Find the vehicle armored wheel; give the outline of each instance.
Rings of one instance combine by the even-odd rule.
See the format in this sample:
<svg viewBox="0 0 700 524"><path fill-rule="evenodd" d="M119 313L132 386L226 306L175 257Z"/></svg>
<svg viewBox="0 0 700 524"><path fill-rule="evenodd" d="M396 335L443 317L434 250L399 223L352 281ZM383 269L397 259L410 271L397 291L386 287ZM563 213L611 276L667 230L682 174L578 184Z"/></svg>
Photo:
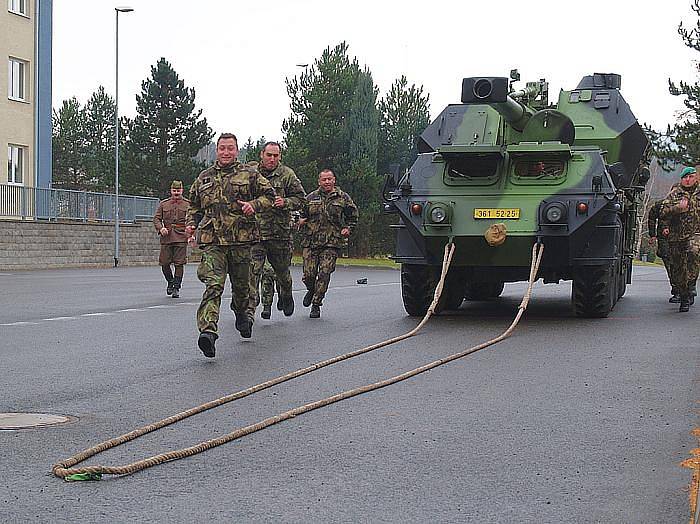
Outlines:
<svg viewBox="0 0 700 524"><path fill-rule="evenodd" d="M504 282L471 282L466 285L466 289L465 296L467 300L476 301L481 301L496 298L501 294L504 288Z"/></svg>
<svg viewBox="0 0 700 524"><path fill-rule="evenodd" d="M421 316L425 315L434 297L435 289L440 277L440 268L426 265L402 264L401 271L401 284L404 307L407 313L412 316ZM446 310L453 310L458 309L464 299L464 285L461 273L457 271L450 271L447 275L441 296L436 308L436 313Z"/></svg>
<svg viewBox="0 0 700 524"><path fill-rule="evenodd" d="M575 268L572 283L572 304L575 315L580 317L597 318L603 318L608 316L613 307L618 293L617 280L614 269L615 265L611 264L604 266L581 266Z"/></svg>
<svg viewBox="0 0 700 524"><path fill-rule="evenodd" d="M407 313L411 316L423 316L427 311L432 301L434 289L433 279L431 278L432 268L426 265L402 264L401 269L401 288L404 307Z"/></svg>

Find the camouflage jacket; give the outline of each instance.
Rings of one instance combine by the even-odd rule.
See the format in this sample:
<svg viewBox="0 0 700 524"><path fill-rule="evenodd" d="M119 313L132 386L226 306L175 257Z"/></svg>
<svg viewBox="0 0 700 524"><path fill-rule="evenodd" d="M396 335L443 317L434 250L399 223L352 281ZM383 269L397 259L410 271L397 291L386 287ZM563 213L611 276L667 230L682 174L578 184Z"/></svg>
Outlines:
<svg viewBox="0 0 700 524"><path fill-rule="evenodd" d="M306 194L300 181L291 168L280 164L274 171L268 172L258 164L259 171L270 183L274 189L277 196L285 198L285 202L282 208L273 207L255 215L260 230L261 240L291 240L291 212L300 210L304 204Z"/></svg>
<svg viewBox="0 0 700 524"><path fill-rule="evenodd" d="M189 201L183 198L178 200L172 198L168 198L160 202L153 218L153 223L156 231L159 232L162 227L166 227L169 231L167 235L160 237L160 244L187 243L187 236L185 230L185 225L186 216L189 206Z"/></svg>
<svg viewBox="0 0 700 524"><path fill-rule="evenodd" d="M348 240L339 233L345 226L351 230L358 224L358 210L350 196L336 186L331 192L327 193L320 188L308 194L306 202L301 211L301 216L307 220L300 230L302 236L300 244L304 247L343 247Z"/></svg>
<svg viewBox="0 0 700 524"><path fill-rule="evenodd" d="M252 243L260 239L255 215L245 216L238 200L250 202L257 214L271 208L275 195L273 188L265 178L259 174L255 165L236 163L223 167L217 163L200 173L190 188L190 207L187 214L186 226L198 226L198 244L236 245Z"/></svg>
<svg viewBox="0 0 700 524"><path fill-rule="evenodd" d="M686 188L680 185L673 187L668 195L662 202L660 213L660 217L669 221L669 228L670 232L668 238L669 242L679 242L689 240L692 236L700 231L700 188L697 184L689 188ZM688 209L682 209L679 207L679 203L683 197L688 200Z"/></svg>
<svg viewBox="0 0 700 524"><path fill-rule="evenodd" d="M668 216L664 217L661 217L661 209L663 204L663 200L657 200L650 208L648 214L648 219L647 223L648 227L648 235L650 238L655 237L659 237L660 240L666 240L662 233L662 229L670 227L670 220Z"/></svg>

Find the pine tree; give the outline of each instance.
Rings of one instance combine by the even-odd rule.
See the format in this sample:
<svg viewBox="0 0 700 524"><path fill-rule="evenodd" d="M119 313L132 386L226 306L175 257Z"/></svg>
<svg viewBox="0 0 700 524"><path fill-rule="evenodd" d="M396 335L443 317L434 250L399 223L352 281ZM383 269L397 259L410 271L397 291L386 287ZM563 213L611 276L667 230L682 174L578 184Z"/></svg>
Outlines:
<svg viewBox="0 0 700 524"><path fill-rule="evenodd" d="M687 165L693 166L700 162L700 86L699 82L687 83L682 81L677 84L669 79L669 92L675 96L683 96L685 108L676 123L664 132L657 132L647 127L647 131L654 145L655 151L665 170L678 169L678 166ZM694 29L688 29L681 23L678 28L678 32L686 46L700 53L700 0L695 0L691 7L697 17ZM696 62L695 67L700 70L700 66Z"/></svg>
<svg viewBox="0 0 700 524"><path fill-rule="evenodd" d="M379 101L379 110L381 114L379 141L378 173L382 174L389 173L391 164L397 164L401 172L410 167L417 157L416 140L419 135L430 124L429 111L429 95L423 93L423 87L417 87L413 83L409 88L406 76L402 76L392 84L389 92Z"/></svg>
<svg viewBox="0 0 700 524"><path fill-rule="evenodd" d="M86 171L86 161L85 157L86 145L86 133L85 110L76 98L72 98L63 101L61 108L57 111L53 110L52 125L52 183L55 188L82 190L90 189L92 185Z"/></svg>
<svg viewBox="0 0 700 524"><path fill-rule="evenodd" d="M107 191L113 190L114 184L114 171L115 167L114 148L115 113L116 107L114 99L106 93L103 86L99 86L96 92L92 94L85 107L85 113L86 149L84 153L86 168L88 175L94 182L95 187ZM123 145L123 137L120 135L120 145Z"/></svg>
<svg viewBox="0 0 700 524"><path fill-rule="evenodd" d="M128 139L124 162L125 166L124 188L135 192L157 195L165 195L172 180L181 179L188 186L204 166L193 159L200 149L208 144L213 135L201 110L195 110L195 89L186 87L167 60L162 58L151 69L151 77L142 82L141 94L137 96L137 115L128 125L126 132Z"/></svg>
<svg viewBox="0 0 700 524"><path fill-rule="evenodd" d="M284 139L287 147L286 160L295 170L307 189L316 187L318 173L321 169L330 168L338 175L341 183L343 175L347 174L350 168L349 142L350 136L347 121L361 70L356 58L350 59L348 55L348 44L343 42L332 48L326 48L312 66L298 77L286 80L287 92L290 98L291 115L283 122Z"/></svg>

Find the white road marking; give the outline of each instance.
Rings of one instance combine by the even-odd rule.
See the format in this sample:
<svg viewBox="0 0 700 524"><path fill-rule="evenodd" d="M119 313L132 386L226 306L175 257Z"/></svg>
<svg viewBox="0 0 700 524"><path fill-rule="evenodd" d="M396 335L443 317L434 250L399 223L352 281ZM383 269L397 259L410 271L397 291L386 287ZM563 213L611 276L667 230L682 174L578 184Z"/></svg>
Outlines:
<svg viewBox="0 0 700 524"><path fill-rule="evenodd" d="M16 326L37 325L44 322L75 320L82 318L110 316L118 313L145 312L149 310L153 310L174 308L180 306L199 306L199 301L195 302L189 302L179 301L172 304L165 304L149 306L142 308L128 308L117 310L113 312L99 312L87 313L74 316L63 316L47 318L34 321L20 321L0 324L0 326ZM399 286L400 282L392 282L390 283L362 284L355 284L343 286L331 287L332 290L342 290L372 287L391 286ZM305 293L307 289L296 289L293 293ZM231 300L231 295L222 296L222 300Z"/></svg>

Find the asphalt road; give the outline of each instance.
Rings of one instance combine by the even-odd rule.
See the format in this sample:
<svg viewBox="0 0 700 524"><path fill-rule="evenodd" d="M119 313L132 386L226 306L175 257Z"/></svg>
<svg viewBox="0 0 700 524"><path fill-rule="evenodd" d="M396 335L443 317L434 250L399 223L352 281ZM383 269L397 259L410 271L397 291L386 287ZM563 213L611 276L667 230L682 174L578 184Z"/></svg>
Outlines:
<svg viewBox="0 0 700 524"><path fill-rule="evenodd" d="M52 464L94 444L191 407L313 363L409 331L417 322L402 311L398 271L339 268L319 320L310 319L301 304L300 274L294 269L296 314L288 319L275 310L271 321L257 320L250 341L239 338L229 311L224 309L216 360L205 359L196 347L195 311L203 288L190 264L180 300L166 297L158 267L0 273L0 412L37 412L72 415L78 420L61 426L0 432L0 520L4 522L136 522L259 521L292 522L687 522L690 470L679 465L698 444L690 432L697 426L700 306L683 315L667 302L668 286L662 268L635 267L635 281L608 319L586 320L573 317L569 307L570 284L536 286L531 305L515 334L504 342L401 383L311 412L202 454L120 478L108 477L99 482L66 483L49 474ZM433 319L417 337L313 373L192 418L90 459L89 464L121 465L167 450L185 447L331 394L398 374L496 336L511 323L525 284L509 284L496 302L465 303L459 311ZM369 284L355 284L363 276Z"/></svg>

